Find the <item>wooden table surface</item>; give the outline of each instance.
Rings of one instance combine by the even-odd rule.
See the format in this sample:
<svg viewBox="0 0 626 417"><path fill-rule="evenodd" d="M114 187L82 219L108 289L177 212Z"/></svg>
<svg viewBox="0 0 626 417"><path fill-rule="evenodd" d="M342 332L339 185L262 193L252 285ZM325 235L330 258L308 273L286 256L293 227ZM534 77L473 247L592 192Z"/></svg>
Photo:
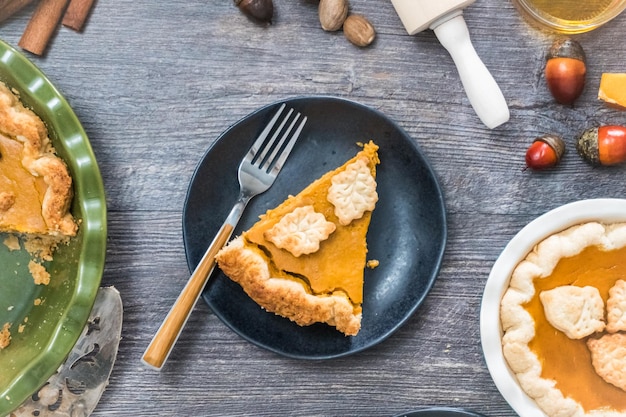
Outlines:
<svg viewBox="0 0 626 417"><path fill-rule="evenodd" d="M510 106L511 121L491 131L477 119L461 86L453 61L430 31L408 37L388 0L352 0L351 11L366 15L378 30L374 45L361 49L350 44L341 33L325 33L319 26L316 0L274 0L276 12L273 26L263 27L248 21L229 0L172 2L111 0L98 2L82 34L61 27L43 57L28 54L72 104L92 143L106 187L109 220L107 259L102 285L117 287L125 304L123 338L109 386L95 412L95 416L224 416L228 415L287 416L388 416L426 406L462 407L491 416L516 416L497 390L486 367L480 344L479 315L482 293L492 265L508 241L529 221L556 207L579 199L626 196L625 167L592 168L577 156L572 139L585 128L599 124L626 123L626 113L610 109L596 99L601 72L626 72L626 13L598 30L576 36L586 50L588 61L587 87L573 107L556 104L546 88L543 72L546 52L557 35L532 28L520 17L510 0L479 0L464 12L476 49L499 84ZM141 355L189 276L182 238L182 211L188 184L198 162L220 133L254 110L275 101L303 95L329 95L348 98L380 110L409 133L432 164L445 194L449 238L437 282L418 311L391 338L359 354L326 361L291 360L254 346L228 329L203 302L199 302L164 369L158 373L140 364ZM568 150L558 169L545 172L524 171L524 153L534 137L555 132L566 138ZM33 10L31 5L0 26L0 37L15 47Z"/></svg>

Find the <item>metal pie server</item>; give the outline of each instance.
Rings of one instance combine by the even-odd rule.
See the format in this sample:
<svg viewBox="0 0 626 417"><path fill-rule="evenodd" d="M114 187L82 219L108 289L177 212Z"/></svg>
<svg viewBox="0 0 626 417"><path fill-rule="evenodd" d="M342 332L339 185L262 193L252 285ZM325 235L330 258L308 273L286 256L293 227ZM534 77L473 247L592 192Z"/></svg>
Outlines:
<svg viewBox="0 0 626 417"><path fill-rule="evenodd" d="M87 417L92 413L99 401L107 385L117 354L121 335L123 308L120 294L113 286L99 289L92 311L83 332L65 362L51 378L34 394L17 409L8 417Z"/></svg>

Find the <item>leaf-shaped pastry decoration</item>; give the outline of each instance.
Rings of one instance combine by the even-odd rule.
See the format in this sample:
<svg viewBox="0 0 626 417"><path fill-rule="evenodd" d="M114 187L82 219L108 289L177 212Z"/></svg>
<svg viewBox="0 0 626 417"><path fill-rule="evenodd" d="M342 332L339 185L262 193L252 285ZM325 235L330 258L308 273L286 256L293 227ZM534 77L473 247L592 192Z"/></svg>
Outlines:
<svg viewBox="0 0 626 417"><path fill-rule="evenodd" d="M341 225L348 225L353 220L361 218L365 212L373 210L378 199L378 195L376 191L376 182L365 160L360 159L347 166L345 170L335 175L332 179L332 184L329 188L327 198L335 207L335 214L338 218Z"/></svg>
<svg viewBox="0 0 626 417"><path fill-rule="evenodd" d="M264 237L278 247L288 251L297 257L303 254L308 254L313 253L319 250L320 242L327 239L331 233L335 231L336 227L334 223L328 222L323 214L315 212L313 206L309 206L299 207L281 218L281 220L264 233Z"/></svg>
<svg viewBox="0 0 626 417"><path fill-rule="evenodd" d="M606 327L607 331L612 333L620 331L626 331L626 281L622 280L618 280L615 284L609 291L609 297L607 301L607 325Z"/></svg>
<svg viewBox="0 0 626 417"><path fill-rule="evenodd" d="M613 334L604 334L600 339L590 338L587 341L587 345L591 353L592 361L593 366L597 374L607 382L614 385L622 390L626 391L626 335L618 332Z"/></svg>
<svg viewBox="0 0 626 417"><path fill-rule="evenodd" d="M604 316L604 303L597 288L589 286L581 287L570 285L565 285L549 290L540 293L540 299L543 305L546 318L551 325L557 329L563 332L571 339L580 339L593 333L601 331L605 329Z"/></svg>

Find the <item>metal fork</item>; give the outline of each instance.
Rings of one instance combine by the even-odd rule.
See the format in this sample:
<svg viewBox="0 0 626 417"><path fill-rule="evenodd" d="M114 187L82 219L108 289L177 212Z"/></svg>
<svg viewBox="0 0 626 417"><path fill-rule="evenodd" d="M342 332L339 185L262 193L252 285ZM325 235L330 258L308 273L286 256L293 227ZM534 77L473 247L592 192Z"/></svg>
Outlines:
<svg viewBox="0 0 626 417"><path fill-rule="evenodd" d="M273 183L294 146L308 118L297 112L293 118L294 109L290 109L280 122L278 127L274 128L286 106L284 102L249 150L239 165L238 174L240 192L236 203L196 268L142 357L144 363L156 369L161 369L169 355L215 266L215 256L230 238L235 227L239 221L248 202L255 196L266 191ZM272 136L268 139L273 130Z"/></svg>

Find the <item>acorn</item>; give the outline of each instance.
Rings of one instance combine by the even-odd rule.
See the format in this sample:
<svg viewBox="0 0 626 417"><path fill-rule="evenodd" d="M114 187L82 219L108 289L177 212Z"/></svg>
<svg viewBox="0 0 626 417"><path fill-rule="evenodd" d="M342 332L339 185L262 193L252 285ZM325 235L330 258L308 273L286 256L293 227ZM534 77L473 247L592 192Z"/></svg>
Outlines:
<svg viewBox="0 0 626 417"><path fill-rule="evenodd" d="M556 166L560 161L565 151L565 143L561 137L554 135L546 135L536 138L527 150L525 158L527 167L536 170L540 170L550 168Z"/></svg>
<svg viewBox="0 0 626 417"><path fill-rule="evenodd" d="M274 9L272 0L234 0L235 5L248 17L257 22L267 24L271 24Z"/></svg>
<svg viewBox="0 0 626 417"><path fill-rule="evenodd" d="M546 81L549 89L556 101L562 104L571 105L581 95L585 85L586 73L586 57L582 46L577 42L569 38L556 40L548 52L545 70Z"/></svg>
<svg viewBox="0 0 626 417"><path fill-rule="evenodd" d="M596 127L585 130L579 137L576 142L576 148L580 156L592 165L596 166L600 165L605 166L615 165L626 162L626 127L614 125L608 125L606 126Z"/></svg>

